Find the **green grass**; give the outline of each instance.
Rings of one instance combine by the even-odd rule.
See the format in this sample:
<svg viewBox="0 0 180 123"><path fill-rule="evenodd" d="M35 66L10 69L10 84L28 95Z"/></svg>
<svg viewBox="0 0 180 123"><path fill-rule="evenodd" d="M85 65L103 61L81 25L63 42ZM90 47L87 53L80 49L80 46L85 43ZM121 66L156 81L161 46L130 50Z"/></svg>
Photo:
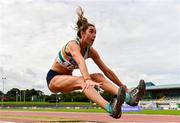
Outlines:
<svg viewBox="0 0 180 123"><path fill-rule="evenodd" d="M7 109L9 108L5 108L0 110L9 111L36 111L51 112L81 112L96 113L106 113L106 111L102 109L97 108L91 109L58 109L58 108L56 109L52 108L54 109L50 108L52 109L42 108L34 109L28 108L30 109L16 108L11 109L13 108ZM180 115L180 110L142 110L139 112L127 112L123 114L144 114L159 115Z"/></svg>
<svg viewBox="0 0 180 123"><path fill-rule="evenodd" d="M96 108L94 107L86 109L73 109L57 108L37 108L33 109L32 107L39 106L67 106L65 107L72 106L76 106L74 107L83 106L92 106L92 104L88 102L62 102L56 103L40 102L4 102L3 105L6 106L22 106L18 108L4 108L0 109L0 110L4 110L19 111L35 111L52 112L84 112L99 113L103 113L107 112L100 108ZM146 114L163 115L180 115L180 110L143 110L139 112L133 112L123 113L126 114ZM31 108L27 108L29 106ZM24 107L27 107L25 108L23 108L24 105Z"/></svg>
<svg viewBox="0 0 180 123"><path fill-rule="evenodd" d="M104 113L106 112L102 109L96 109L98 108L92 109L68 109L62 108L64 109L57 109L59 108L55 109L56 108L46 109L48 108L44 109L40 108L36 109L29 109L31 108L27 109L13 108L7 109L9 108L5 108L0 110L9 111L36 111L51 112L82 112L97 113Z"/></svg>
<svg viewBox="0 0 180 123"><path fill-rule="evenodd" d="M90 102L60 102L56 103L42 102L3 102L3 105L6 106L66 106L71 105L76 106L80 105L81 106L90 106L91 105Z"/></svg>

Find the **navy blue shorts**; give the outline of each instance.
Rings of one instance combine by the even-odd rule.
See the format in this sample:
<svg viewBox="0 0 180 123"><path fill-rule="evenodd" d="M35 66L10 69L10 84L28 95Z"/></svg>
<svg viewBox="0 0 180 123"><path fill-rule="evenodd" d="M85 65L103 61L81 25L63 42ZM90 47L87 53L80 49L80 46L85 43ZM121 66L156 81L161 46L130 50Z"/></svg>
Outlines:
<svg viewBox="0 0 180 123"><path fill-rule="evenodd" d="M61 74L55 71L50 69L47 74L46 81L47 79L47 84L49 87L50 82L53 78L54 77L57 75L64 75L62 74Z"/></svg>

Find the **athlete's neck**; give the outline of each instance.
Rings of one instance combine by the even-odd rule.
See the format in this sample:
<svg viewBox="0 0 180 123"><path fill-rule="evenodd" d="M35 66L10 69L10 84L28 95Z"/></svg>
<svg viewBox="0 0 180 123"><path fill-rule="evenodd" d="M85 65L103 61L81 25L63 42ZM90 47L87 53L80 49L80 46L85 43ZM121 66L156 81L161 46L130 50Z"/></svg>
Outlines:
<svg viewBox="0 0 180 123"><path fill-rule="evenodd" d="M82 40L84 39L80 39L80 42L81 52L84 53L85 49L88 47L90 46L86 43L87 42Z"/></svg>

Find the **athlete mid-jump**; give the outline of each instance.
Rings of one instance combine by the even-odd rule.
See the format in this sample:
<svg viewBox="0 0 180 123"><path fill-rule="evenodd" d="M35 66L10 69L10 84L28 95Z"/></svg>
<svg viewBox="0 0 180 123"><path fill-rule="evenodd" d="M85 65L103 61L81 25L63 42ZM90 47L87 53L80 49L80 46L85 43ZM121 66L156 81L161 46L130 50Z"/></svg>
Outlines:
<svg viewBox="0 0 180 123"><path fill-rule="evenodd" d="M145 85L143 80L141 80L138 86L130 92L128 92L128 88L122 83L111 69L105 64L96 50L92 46L95 40L96 36L96 29L94 25L88 22L84 15L83 9L79 7L77 10L78 19L77 22L77 36L75 39L71 40L61 48L54 62L47 75L47 81L48 87L51 92L58 93L58 92L67 93L78 89L82 89L87 98L94 102L107 111L114 118L121 118L121 107L124 101L128 104L132 106L137 105L140 99L143 95L145 90ZM89 73L86 64L85 59L91 58L94 62L101 70L105 74L97 73ZM113 95L115 95L111 104L107 101L96 91L95 86L101 87L104 91L108 92ZM76 76L72 75L73 70L78 68L80 70L81 76ZM104 76L105 75L109 80L107 80ZM112 84L115 83L116 85Z"/></svg>

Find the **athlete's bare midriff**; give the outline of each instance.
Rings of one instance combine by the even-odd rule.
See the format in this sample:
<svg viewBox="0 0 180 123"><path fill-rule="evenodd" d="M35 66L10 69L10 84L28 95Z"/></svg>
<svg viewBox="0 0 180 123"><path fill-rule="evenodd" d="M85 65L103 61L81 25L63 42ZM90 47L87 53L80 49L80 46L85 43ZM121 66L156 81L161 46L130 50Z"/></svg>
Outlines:
<svg viewBox="0 0 180 123"><path fill-rule="evenodd" d="M59 63L56 59L55 60L51 68L53 70L61 74L66 75L72 75L72 70L67 70L69 69L65 68L60 64Z"/></svg>

